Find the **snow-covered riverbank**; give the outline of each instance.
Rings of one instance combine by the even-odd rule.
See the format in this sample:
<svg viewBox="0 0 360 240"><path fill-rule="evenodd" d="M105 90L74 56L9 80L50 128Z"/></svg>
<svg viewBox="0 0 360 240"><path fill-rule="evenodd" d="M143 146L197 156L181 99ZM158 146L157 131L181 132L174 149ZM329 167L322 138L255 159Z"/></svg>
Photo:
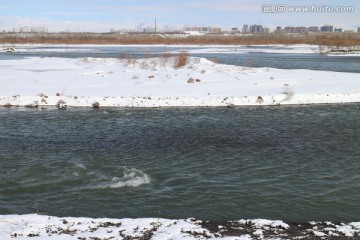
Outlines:
<svg viewBox="0 0 360 240"><path fill-rule="evenodd" d="M219 106L254 105L308 104L327 103L347 103L360 101L360 85L359 74L324 71L302 70L286 70L267 68L252 68L248 66L237 66L217 64L202 58L189 58L186 65L178 68L174 67L176 58L164 56L159 58L139 59L99 59L91 58L77 59L55 58L28 58L16 60L1 60L0 65L1 72L0 105L7 106L56 106L60 101L63 105L72 106L92 106L97 103L102 107L151 107L174 106Z"/></svg>
<svg viewBox="0 0 360 240"><path fill-rule="evenodd" d="M96 239L100 240L111 239L156 239L160 240L171 239L214 239L237 240L266 239L306 239L320 237L360 237L360 222L354 222L347 224L334 224L330 222L313 222L301 224L288 224L281 221L275 221L260 219L225 222L213 222L201 221L193 219L179 220L174 220L155 218L133 219L109 219L105 218L101 219L64 217L62 218L42 215L31 214L27 215L0 215L0 239L69 239L92 240Z"/></svg>

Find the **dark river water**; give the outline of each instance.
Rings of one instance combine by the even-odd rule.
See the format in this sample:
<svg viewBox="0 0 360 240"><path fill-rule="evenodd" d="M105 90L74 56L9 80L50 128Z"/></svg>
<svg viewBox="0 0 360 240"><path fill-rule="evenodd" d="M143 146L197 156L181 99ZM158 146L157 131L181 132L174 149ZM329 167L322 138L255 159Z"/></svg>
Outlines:
<svg viewBox="0 0 360 240"><path fill-rule="evenodd" d="M194 217L199 219L220 220L230 220L246 218L264 218L298 222L313 220L346 221L358 221L360 212L360 104L343 105L328 105L265 107L212 108L100 109L70 108L64 111L52 109L35 110L20 108L0 109L0 214L14 214L39 213L48 215L127 218L149 217L180 218Z"/></svg>
<svg viewBox="0 0 360 240"><path fill-rule="evenodd" d="M0 60L5 59L16 59L26 57L51 57L82 58L86 57L103 58L117 58L129 56L136 58L156 57L164 53L174 54L183 50L188 51L191 56L206 58L219 63L252 67L268 67L282 69L305 69L329 71L360 73L360 56L334 56L311 53L307 54L301 53L272 53L270 52L289 49L289 47L286 48L277 46L255 46L223 47L208 47L204 46L198 47L189 47L183 46L179 47L173 46L124 46L64 46L59 47L49 46L33 46L19 47L19 52L11 53L0 53ZM212 50L212 53L206 53L207 50Z"/></svg>

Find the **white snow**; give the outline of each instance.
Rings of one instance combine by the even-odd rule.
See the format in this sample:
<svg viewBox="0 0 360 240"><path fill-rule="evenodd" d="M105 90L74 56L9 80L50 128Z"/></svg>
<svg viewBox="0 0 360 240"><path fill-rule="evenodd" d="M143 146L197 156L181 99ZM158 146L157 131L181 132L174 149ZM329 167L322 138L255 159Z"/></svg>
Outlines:
<svg viewBox="0 0 360 240"><path fill-rule="evenodd" d="M360 75L356 73L304 70L285 70L269 68L255 68L218 64L214 63L202 58L189 58L186 67L174 68L175 58L131 59L102 59L90 58L78 59L56 58L42 58L32 57L18 60L0 60L0 67L1 75L0 105L13 105L24 106L28 105L53 106L60 104L68 106L90 106L97 101L101 106L127 107L197 106L257 105L336 103L360 102ZM188 83L189 78L193 78L195 83Z"/></svg>
<svg viewBox="0 0 360 240"><path fill-rule="evenodd" d="M91 218L57 217L33 214L26 215L0 215L0 239L4 240L13 239L27 240L32 239L40 240L47 239L60 239L64 240L71 239L144 239L140 237L149 236L153 240L158 240L171 239L175 240L186 239L212 239L235 240L268 239L283 239L289 237L285 231L290 226L282 221L274 221L262 219L246 220L237 221L245 226L250 226L248 233L239 233L238 236L227 236L220 233L212 233L201 225L202 221L197 221L193 219L180 219L176 220L156 218L122 219L98 218L100 219ZM359 226L360 222L354 222L349 224L333 225L337 227L329 229L327 228L308 229L303 232L301 236L310 236L312 235L317 237L334 236L354 237L359 236L360 232ZM272 232L278 235L265 236L266 232Z"/></svg>
<svg viewBox="0 0 360 240"><path fill-rule="evenodd" d="M328 46L313 45L305 44L283 44L261 45L166 45L162 44L146 45L142 44L132 45L105 45L83 44L79 45L69 44L0 44L0 52L5 52L13 47L16 52L69 52L99 52L99 46L102 49L110 48L111 49L120 47L121 48L131 48L142 51L148 49L150 52L152 48L165 48L167 53L178 53L178 48L185 49L190 53L209 53L236 54L259 53L291 54L325 54L329 56L350 56L357 57L359 56L360 46L348 47L339 48L335 46L332 47ZM352 50L346 53L342 52L336 52L336 50ZM201 33L196 32L192 32L192 35L201 35Z"/></svg>
<svg viewBox="0 0 360 240"><path fill-rule="evenodd" d="M322 237L326 236L326 234L322 232L317 231L313 231L313 234L318 237Z"/></svg>
<svg viewBox="0 0 360 240"><path fill-rule="evenodd" d="M328 54L326 55L335 57L337 56L340 57L360 57L360 53L349 53L347 54Z"/></svg>
<svg viewBox="0 0 360 240"><path fill-rule="evenodd" d="M128 237L140 237L147 234L152 234L152 240L177 239L215 239L217 238L206 229L203 228L196 223L190 220L173 220L153 218L143 219L108 219L74 218L70 217L62 218L32 214L27 215L0 215L0 239L4 240L9 239L80 239L84 238L89 239L130 239ZM246 236L218 238L229 240L240 239L251 239L250 236Z"/></svg>
<svg viewBox="0 0 360 240"><path fill-rule="evenodd" d="M359 229L360 228L352 227L354 226L350 224L348 225L342 224L344 225L336 225L336 230L340 233L347 237L353 237L356 232L360 232ZM357 224L359 224L358 222Z"/></svg>

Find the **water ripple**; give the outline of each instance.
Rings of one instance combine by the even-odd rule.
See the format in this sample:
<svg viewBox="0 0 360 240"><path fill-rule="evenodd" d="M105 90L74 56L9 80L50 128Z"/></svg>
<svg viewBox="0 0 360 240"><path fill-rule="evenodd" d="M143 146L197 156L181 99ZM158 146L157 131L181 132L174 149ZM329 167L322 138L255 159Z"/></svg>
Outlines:
<svg viewBox="0 0 360 240"><path fill-rule="evenodd" d="M69 109L65 111L44 111L17 109L0 109L0 195L0 214L41 212L50 215L64 215L98 217L147 217L186 218L191 216L201 219L225 220L244 218L258 218L281 219L291 221L321 220L344 221L357 221L360 210L360 166L357 159L360 154L360 114L358 104L343 105L272 107L246 107L231 109L213 108L139 109L109 109L97 111L90 109Z"/></svg>

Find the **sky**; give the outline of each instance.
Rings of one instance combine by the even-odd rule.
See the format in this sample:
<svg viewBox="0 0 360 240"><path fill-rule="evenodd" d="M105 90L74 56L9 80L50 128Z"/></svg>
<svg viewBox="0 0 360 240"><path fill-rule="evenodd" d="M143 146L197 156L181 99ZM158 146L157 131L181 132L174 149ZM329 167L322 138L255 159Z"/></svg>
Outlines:
<svg viewBox="0 0 360 240"><path fill-rule="evenodd" d="M354 30L360 27L360 0L311 0L230 0L171 0L0 0L0 30L10 30L23 26L46 27L51 31L80 31L107 32L111 29L140 29L144 27L153 27L155 17L160 31L166 27L181 29L185 26L201 26L220 27L224 29L235 27L241 29L243 24L261 24L273 30L276 26L311 26L334 25L334 27ZM346 13L314 12L288 12L288 6L331 6L335 7L342 6L353 6L355 11ZM262 13L263 6L285 4L287 9L281 13Z"/></svg>

